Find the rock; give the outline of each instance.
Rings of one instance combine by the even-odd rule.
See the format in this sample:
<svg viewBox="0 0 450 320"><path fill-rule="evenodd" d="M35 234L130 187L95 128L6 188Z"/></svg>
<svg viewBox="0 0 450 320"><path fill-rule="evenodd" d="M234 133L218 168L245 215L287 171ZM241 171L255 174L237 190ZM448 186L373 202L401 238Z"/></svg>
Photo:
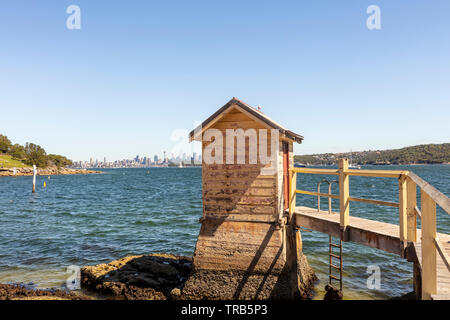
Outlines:
<svg viewBox="0 0 450 320"><path fill-rule="evenodd" d="M343 296L343 295L342 291L336 288L329 284L328 283L325 287L326 295L325 293L324 300L342 300Z"/></svg>
<svg viewBox="0 0 450 320"><path fill-rule="evenodd" d="M181 295L181 288L189 275L192 267L192 262L191 258L166 254L150 254L152 255L135 256L131 256L110 262L111 263L84 267L81 270L81 285L86 288L109 296L113 299L131 299L162 300L175 298ZM174 288L178 288L179 293L177 296L177 290L172 294Z"/></svg>
<svg viewBox="0 0 450 320"><path fill-rule="evenodd" d="M90 298L65 291L57 289L42 290L30 289L22 285L18 284L0 284L0 300L86 300L90 299Z"/></svg>
<svg viewBox="0 0 450 320"><path fill-rule="evenodd" d="M125 284L118 282L105 282L101 285L97 285L96 288L101 290L103 294L111 294L117 296L119 296L123 294L126 286L125 285Z"/></svg>
<svg viewBox="0 0 450 320"><path fill-rule="evenodd" d="M231 270L205 269L197 268L190 274L183 287L180 299L187 300L264 300L268 299L271 300L312 299L314 292L314 284L317 279L305 256L300 252L297 257L295 265L290 268L286 265L280 273L270 272L249 272L246 270Z"/></svg>
<svg viewBox="0 0 450 320"><path fill-rule="evenodd" d="M131 264L137 271L147 273L152 273L156 275L160 275L166 278L175 279L179 272L174 266L164 264L165 261L160 261L162 260L150 256L146 257L145 256L140 259L136 259L131 262Z"/></svg>
<svg viewBox="0 0 450 320"><path fill-rule="evenodd" d="M129 280L125 283L130 286L145 287L157 288L160 289L162 285L162 282L151 278L152 277L147 277L144 275L133 276L130 280Z"/></svg>
<svg viewBox="0 0 450 320"><path fill-rule="evenodd" d="M77 169L67 168L48 167L46 168L38 168L38 176L55 175L81 174L89 174L102 173L101 171L87 170L81 170ZM16 168L16 176L29 176L33 174L33 168ZM13 172L13 168L0 168L0 176L14 176Z"/></svg>
<svg viewBox="0 0 450 320"><path fill-rule="evenodd" d="M181 296L181 292L180 288L175 288L173 289L172 289L170 293L171 297L176 298L180 297Z"/></svg>
<svg viewBox="0 0 450 320"><path fill-rule="evenodd" d="M390 298L390 300L420 300L417 297L416 293L413 291L410 292L402 295Z"/></svg>

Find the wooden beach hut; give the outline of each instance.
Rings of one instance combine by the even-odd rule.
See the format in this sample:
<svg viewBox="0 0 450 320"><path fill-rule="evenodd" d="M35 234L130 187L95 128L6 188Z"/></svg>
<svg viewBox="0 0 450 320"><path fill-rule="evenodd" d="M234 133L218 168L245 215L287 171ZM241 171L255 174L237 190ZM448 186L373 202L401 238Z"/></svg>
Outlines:
<svg viewBox="0 0 450 320"><path fill-rule="evenodd" d="M193 272L184 285L183 292L185 298L210 299L289 299L307 296L315 276L302 252L300 227L328 234L329 272L326 299L342 298L343 261L342 244L349 241L395 254L414 264L413 280L416 297L423 299L449 299L450 277L450 235L437 232L437 204L450 215L450 199L441 192L412 172L404 170L354 170L349 168L348 159L338 159L338 169L293 168L293 142L302 143L303 137L283 127L265 115L261 110L253 108L234 97L189 134L191 140L202 141L202 172L203 214L193 260ZM350 176L398 179L398 202L355 197L350 195ZM398 208L398 225L350 215L350 202L356 202ZM302 174L315 174L336 177L339 185L339 194L321 193L319 184L330 180L318 179L318 191L296 189L297 174L302 179ZM296 205L296 193L317 197L317 208ZM339 200L339 212L333 212L329 201L328 211L320 210L320 197ZM421 218L421 229L417 229L417 218ZM339 290L333 287L339 280ZM340 239L337 244L332 238ZM417 201L420 196L420 209Z"/></svg>
<svg viewBox="0 0 450 320"><path fill-rule="evenodd" d="M290 298L306 295L314 275L301 252L301 241L300 234L289 222L288 206L289 192L289 168L293 166L293 142L302 143L303 137L283 127L262 112L237 99L233 98L189 134L190 141L196 140L202 142L202 180L203 214L201 220L201 228L197 241L193 260L194 270L193 274L188 280L183 291L189 298L189 291L195 298L222 299L241 299Z"/></svg>

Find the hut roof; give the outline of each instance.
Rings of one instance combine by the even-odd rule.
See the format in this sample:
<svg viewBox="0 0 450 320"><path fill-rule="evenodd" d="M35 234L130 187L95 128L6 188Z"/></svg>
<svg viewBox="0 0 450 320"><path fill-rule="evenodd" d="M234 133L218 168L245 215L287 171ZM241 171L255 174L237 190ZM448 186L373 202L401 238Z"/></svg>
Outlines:
<svg viewBox="0 0 450 320"><path fill-rule="evenodd" d="M225 114L228 109L233 107L238 106L244 114L246 113L267 125L274 129L278 129L281 134L294 141L301 143L304 137L289 130L288 130L270 118L259 110L252 107L238 99L234 97L232 99L208 118L200 125L195 129L190 132L189 137L190 141L195 140L200 140L199 133L210 127L214 123L221 118L223 114ZM194 137L194 133L198 134L196 135L198 136Z"/></svg>

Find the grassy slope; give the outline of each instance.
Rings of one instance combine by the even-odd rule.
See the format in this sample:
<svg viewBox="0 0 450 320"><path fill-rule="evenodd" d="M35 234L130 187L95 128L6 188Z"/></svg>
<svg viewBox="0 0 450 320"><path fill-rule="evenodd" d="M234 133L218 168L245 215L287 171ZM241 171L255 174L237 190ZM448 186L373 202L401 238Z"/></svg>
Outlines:
<svg viewBox="0 0 450 320"><path fill-rule="evenodd" d="M6 168L14 168L12 167L20 168L31 167L18 160L14 159L9 155L4 154L0 154L0 169L1 167Z"/></svg>

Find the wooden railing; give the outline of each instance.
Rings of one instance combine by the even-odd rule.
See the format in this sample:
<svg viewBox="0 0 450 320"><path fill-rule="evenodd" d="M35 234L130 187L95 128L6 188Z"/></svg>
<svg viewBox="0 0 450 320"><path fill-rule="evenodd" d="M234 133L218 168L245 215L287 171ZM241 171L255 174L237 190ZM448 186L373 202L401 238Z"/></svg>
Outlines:
<svg viewBox="0 0 450 320"><path fill-rule="evenodd" d="M348 169L348 159L338 159L338 169L291 168L290 172L289 213L291 218L295 212L296 200L296 194L302 194L339 199L340 205L340 221L341 235L345 237L347 227L349 223L349 217L350 201L361 202L378 205L399 207L399 236L402 249L406 248L407 243L417 242L417 215L422 219L422 243L422 299L431 299L432 295L437 293L437 273L436 252L438 252L450 273L450 259L436 234L436 203L450 215L450 199L435 188L412 172L399 170L354 170ZM392 202L361 198L351 197L349 191L349 176L380 177L397 178L399 185L399 202ZM331 175L337 175L339 179L339 195L329 194L297 189L297 173ZM417 206L417 187L420 187L421 205L421 210Z"/></svg>
<svg viewBox="0 0 450 320"><path fill-rule="evenodd" d="M431 296L437 293L437 252L438 252L447 268L450 273L450 259L442 244L437 236L436 225L436 203L446 212L450 215L450 199L438 190L415 174L410 172L407 179L407 210L409 219L408 220L408 235L412 240L416 241L416 231L415 227L416 219L416 215L420 217L422 224L421 229L422 239L422 299L431 299ZM420 211L417 206L416 186L420 187L421 207Z"/></svg>

